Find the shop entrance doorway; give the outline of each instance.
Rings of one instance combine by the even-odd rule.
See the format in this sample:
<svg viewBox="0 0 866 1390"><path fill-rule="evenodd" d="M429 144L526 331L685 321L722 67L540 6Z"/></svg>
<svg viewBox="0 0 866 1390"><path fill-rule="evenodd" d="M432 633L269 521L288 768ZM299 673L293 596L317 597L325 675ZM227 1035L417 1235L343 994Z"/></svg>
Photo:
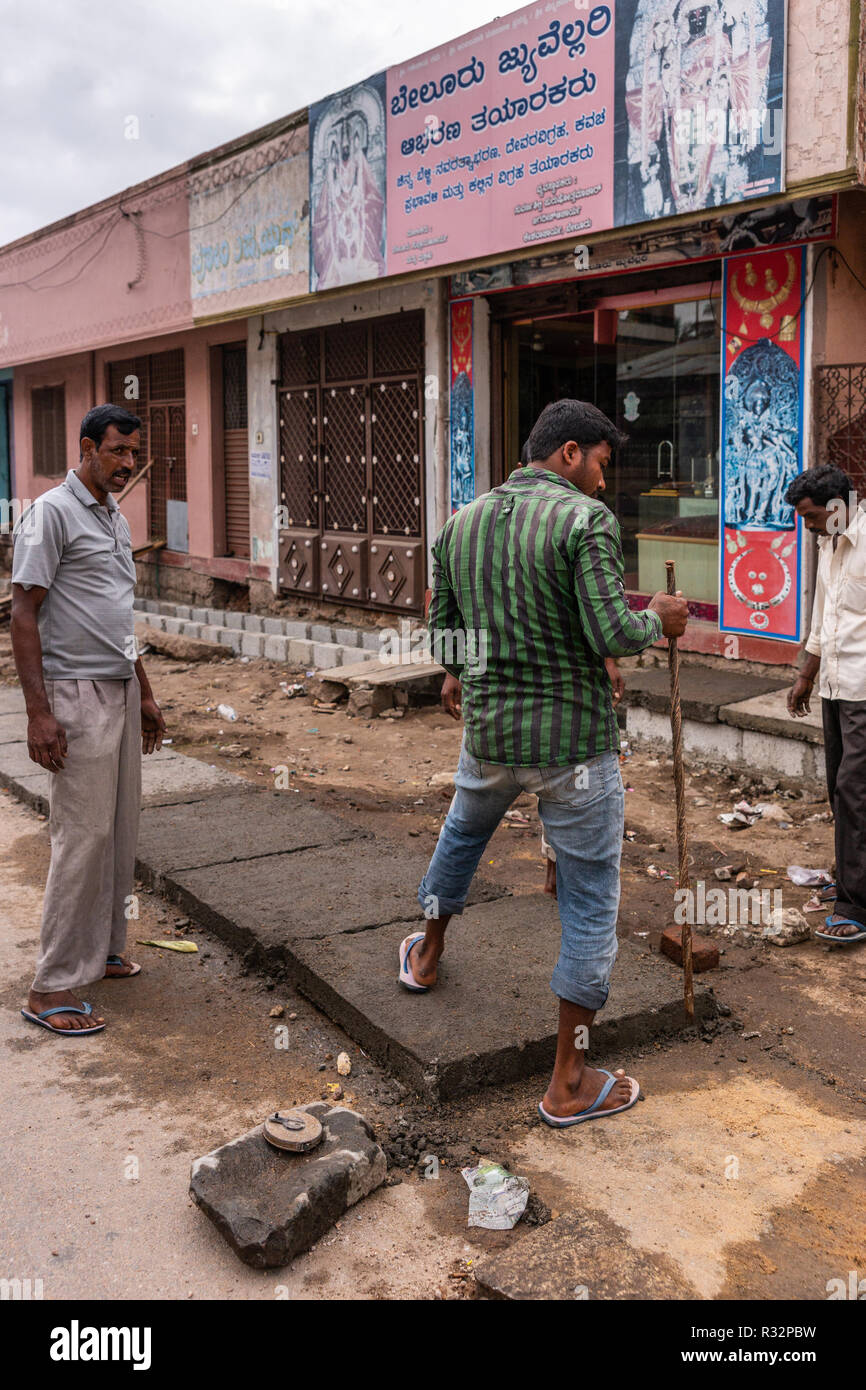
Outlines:
<svg viewBox="0 0 866 1390"><path fill-rule="evenodd" d="M628 443L616 452L608 474L605 500L620 521L627 588L640 606L640 597L665 586L664 560L675 559L679 583L702 616L713 617L718 600L718 552L720 328L718 302L704 287L683 287L671 303L639 303L640 295L598 297L593 308L572 313L521 314L501 322L503 478L518 466L521 450L540 411L550 402L568 396L593 402L628 435Z"/></svg>

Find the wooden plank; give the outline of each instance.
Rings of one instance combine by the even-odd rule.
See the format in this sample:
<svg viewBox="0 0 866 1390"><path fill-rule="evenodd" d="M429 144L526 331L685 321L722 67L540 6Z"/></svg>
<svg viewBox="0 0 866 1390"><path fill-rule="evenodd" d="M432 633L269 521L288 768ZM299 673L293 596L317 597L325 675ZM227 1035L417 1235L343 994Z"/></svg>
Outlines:
<svg viewBox="0 0 866 1390"><path fill-rule="evenodd" d="M316 671L316 680L327 681L353 688L362 685L377 686L402 685L444 674L444 668L433 661L397 663L378 660Z"/></svg>

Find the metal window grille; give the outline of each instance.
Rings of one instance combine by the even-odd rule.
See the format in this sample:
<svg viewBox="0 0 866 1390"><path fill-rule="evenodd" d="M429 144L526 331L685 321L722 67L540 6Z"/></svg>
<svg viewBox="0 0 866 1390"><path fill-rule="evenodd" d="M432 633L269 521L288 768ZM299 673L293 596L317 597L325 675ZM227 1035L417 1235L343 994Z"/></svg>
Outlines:
<svg viewBox="0 0 866 1390"><path fill-rule="evenodd" d="M815 369L813 398L814 442L814 456L816 464L831 464L848 472L859 494L866 492L866 364L823 365Z"/></svg>
<svg viewBox="0 0 866 1390"><path fill-rule="evenodd" d="M368 329L365 323L340 324L327 328L324 333L324 374L327 382L360 380L367 376L368 366Z"/></svg>
<svg viewBox="0 0 866 1390"><path fill-rule="evenodd" d="M401 381L372 383L371 396L373 530L385 534L421 535L420 458L422 449L418 378L405 378Z"/></svg>
<svg viewBox="0 0 866 1390"><path fill-rule="evenodd" d="M317 405L318 393L316 389L300 388L280 393L279 404L281 503L286 507L288 527L318 527L318 509L317 490L318 482Z"/></svg>
<svg viewBox="0 0 866 1390"><path fill-rule="evenodd" d="M66 443L65 388L61 385L36 388L31 392L32 417L33 465L35 474L53 476L65 471L67 466Z"/></svg>
<svg viewBox="0 0 866 1390"><path fill-rule="evenodd" d="M246 347L241 346L223 348L223 423L226 430L247 429L247 392Z"/></svg>
<svg viewBox="0 0 866 1390"><path fill-rule="evenodd" d="M280 383L285 387L311 385L319 382L320 360L320 336L318 331L300 333L288 333L281 336L279 341L280 351Z"/></svg>

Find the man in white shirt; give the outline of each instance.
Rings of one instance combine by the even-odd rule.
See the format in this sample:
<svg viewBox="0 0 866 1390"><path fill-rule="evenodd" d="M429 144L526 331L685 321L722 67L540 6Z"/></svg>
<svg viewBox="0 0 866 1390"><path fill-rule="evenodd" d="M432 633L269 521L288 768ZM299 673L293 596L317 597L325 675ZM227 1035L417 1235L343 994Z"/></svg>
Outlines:
<svg viewBox="0 0 866 1390"><path fill-rule="evenodd" d="M840 469L824 466L801 472L789 486L785 498L802 518L807 529L818 535L819 558L811 628L799 674L787 697L788 710L796 718L809 711L812 688L819 673L828 793L835 820L836 875L834 910L817 936L846 944L866 939L866 512L858 503L851 479Z"/></svg>

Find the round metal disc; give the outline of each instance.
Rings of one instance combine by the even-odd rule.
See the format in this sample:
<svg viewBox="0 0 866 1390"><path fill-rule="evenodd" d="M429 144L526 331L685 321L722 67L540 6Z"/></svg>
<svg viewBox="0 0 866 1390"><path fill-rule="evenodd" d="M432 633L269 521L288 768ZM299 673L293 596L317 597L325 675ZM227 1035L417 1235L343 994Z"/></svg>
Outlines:
<svg viewBox="0 0 866 1390"><path fill-rule="evenodd" d="M276 1112L268 1116L264 1122L263 1131L265 1137L274 1147L291 1152L300 1153L312 1150L322 1139L322 1125L316 1117L302 1109L289 1109Z"/></svg>

